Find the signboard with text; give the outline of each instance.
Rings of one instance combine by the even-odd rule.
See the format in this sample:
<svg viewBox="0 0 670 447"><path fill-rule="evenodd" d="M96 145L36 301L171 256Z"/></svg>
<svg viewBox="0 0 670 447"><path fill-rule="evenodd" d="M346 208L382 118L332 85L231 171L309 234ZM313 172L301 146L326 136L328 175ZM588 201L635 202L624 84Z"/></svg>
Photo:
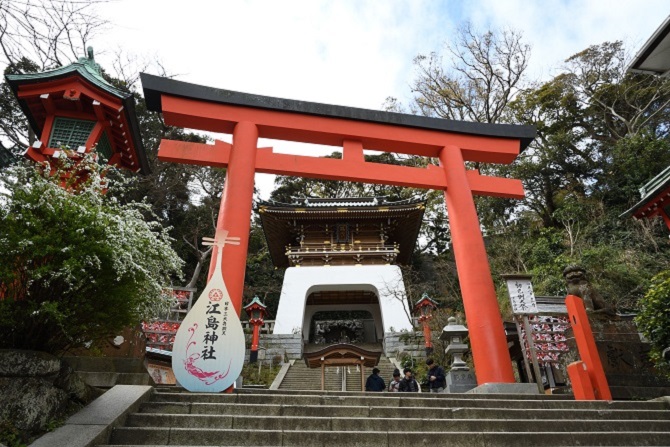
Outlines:
<svg viewBox="0 0 670 447"><path fill-rule="evenodd" d="M507 285L513 312L515 314L533 314L538 312L538 308L532 286L530 277L518 276L509 276L505 278Z"/></svg>
<svg viewBox="0 0 670 447"><path fill-rule="evenodd" d="M242 371L245 355L245 338L241 322L231 301L221 273L221 261L224 244L233 244L240 238L226 238L228 231L218 230L217 239L208 244L219 246L214 273L204 290L181 324L175 337L172 356L172 366L174 374L179 384L189 391L206 392L219 392L231 387Z"/></svg>

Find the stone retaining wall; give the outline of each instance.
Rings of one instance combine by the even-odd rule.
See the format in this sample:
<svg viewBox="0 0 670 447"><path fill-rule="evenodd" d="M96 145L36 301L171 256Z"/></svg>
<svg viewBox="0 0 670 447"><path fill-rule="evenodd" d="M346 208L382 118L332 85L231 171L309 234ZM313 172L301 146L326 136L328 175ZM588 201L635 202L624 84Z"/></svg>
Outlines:
<svg viewBox="0 0 670 447"><path fill-rule="evenodd" d="M300 359L302 355L303 344L300 334L260 334L258 360L270 361L276 356L280 356L282 361L287 360ZM416 358L425 358L425 352L424 337L422 332L385 332L384 337L383 351L385 355L389 357L401 358L404 353ZM251 343L252 334L246 334L246 341L248 347ZM433 339L435 340L439 337L439 333L433 332ZM245 361L249 361L249 349L246 353Z"/></svg>
<svg viewBox="0 0 670 447"><path fill-rule="evenodd" d="M416 358L425 358L425 351L424 336L422 332L386 332L384 335L384 343L383 348L384 352L387 357L394 357L399 360L401 359L403 355L410 355ZM433 340L440 335L437 333L433 333Z"/></svg>
<svg viewBox="0 0 670 447"><path fill-rule="evenodd" d="M37 351L13 350L0 350L0 430L5 438L15 434L21 442L26 443L33 436L45 431L49 422L65 418L73 409L84 405L100 395L101 391L86 385L68 364L53 355Z"/></svg>
<svg viewBox="0 0 670 447"><path fill-rule="evenodd" d="M300 359L302 355L302 343L301 334L260 334L258 360L262 360L268 362L272 360L275 356L280 356L282 361L287 360ZM250 346L251 342L252 334L246 334L246 338L247 346ZM249 350L247 350L245 358L246 363L249 359Z"/></svg>

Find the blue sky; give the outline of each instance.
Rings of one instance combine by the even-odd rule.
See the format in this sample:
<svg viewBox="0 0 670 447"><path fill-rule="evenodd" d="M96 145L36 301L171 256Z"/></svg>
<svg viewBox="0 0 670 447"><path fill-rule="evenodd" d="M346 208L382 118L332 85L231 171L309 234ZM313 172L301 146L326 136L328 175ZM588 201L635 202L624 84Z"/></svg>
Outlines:
<svg viewBox="0 0 670 447"><path fill-rule="evenodd" d="M468 20L479 30L508 27L521 31L532 52L528 74L532 80L545 80L557 73L563 60L591 45L613 40L624 40L633 55L670 12L668 0L625 1L621 0L547 0L541 1L503 0L439 1L417 0L283 0L212 1L198 0L117 0L100 6L100 14L112 21L110 28L91 41L96 50L96 59L106 67L110 67L112 54L118 49L147 61L160 60L169 73L184 81L264 95L375 109L380 109L388 95L407 103L411 97L410 85L414 76L412 60L419 53L440 52L460 24ZM274 143L283 152L319 151L292 144ZM271 187L271 176L259 176L257 180L265 192Z"/></svg>

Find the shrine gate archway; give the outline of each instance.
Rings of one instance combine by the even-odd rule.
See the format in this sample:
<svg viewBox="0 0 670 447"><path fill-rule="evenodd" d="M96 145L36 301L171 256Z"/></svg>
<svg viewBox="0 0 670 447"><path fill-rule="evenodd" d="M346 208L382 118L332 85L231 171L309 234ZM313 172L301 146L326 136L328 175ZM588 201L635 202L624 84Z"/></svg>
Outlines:
<svg viewBox="0 0 670 447"><path fill-rule="evenodd" d="M510 164L535 136L535 128L528 126L464 122L259 96L186 83L142 73L141 78L148 109L162 113L167 125L234 135L231 144L216 140L215 145L166 140L162 140L158 156L163 161L227 168L227 176L216 227L242 239L240 245L226 248L222 272L232 300L239 315L241 309L255 172L443 190L449 217L452 239L478 383L514 383L514 378L500 312L474 202L473 195L521 198L525 195L520 180L484 176L466 168L465 161ZM258 138L265 138L343 147L342 160L272 153L272 148L257 148ZM439 158L440 165L421 168L370 163L364 160L364 149Z"/></svg>

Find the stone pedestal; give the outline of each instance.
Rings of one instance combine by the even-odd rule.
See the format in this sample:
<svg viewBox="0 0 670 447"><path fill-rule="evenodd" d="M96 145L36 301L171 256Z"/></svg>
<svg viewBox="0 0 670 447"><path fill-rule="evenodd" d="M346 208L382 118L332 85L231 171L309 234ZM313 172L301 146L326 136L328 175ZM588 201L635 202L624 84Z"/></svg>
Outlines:
<svg viewBox="0 0 670 447"><path fill-rule="evenodd" d="M463 371L453 370L446 374L446 384L445 393L464 393L476 387L477 383L475 375L472 371L466 370Z"/></svg>
<svg viewBox="0 0 670 447"><path fill-rule="evenodd" d="M596 311L588 314L590 323L607 380L614 399L644 399L657 397L670 394L670 380L657 374L652 363L648 357L650 345L641 339L632 316L611 315L606 313L600 313ZM562 356L562 362L565 366L574 361L579 360L579 355L574 337L570 328L566 333L568 345L571 351Z"/></svg>

